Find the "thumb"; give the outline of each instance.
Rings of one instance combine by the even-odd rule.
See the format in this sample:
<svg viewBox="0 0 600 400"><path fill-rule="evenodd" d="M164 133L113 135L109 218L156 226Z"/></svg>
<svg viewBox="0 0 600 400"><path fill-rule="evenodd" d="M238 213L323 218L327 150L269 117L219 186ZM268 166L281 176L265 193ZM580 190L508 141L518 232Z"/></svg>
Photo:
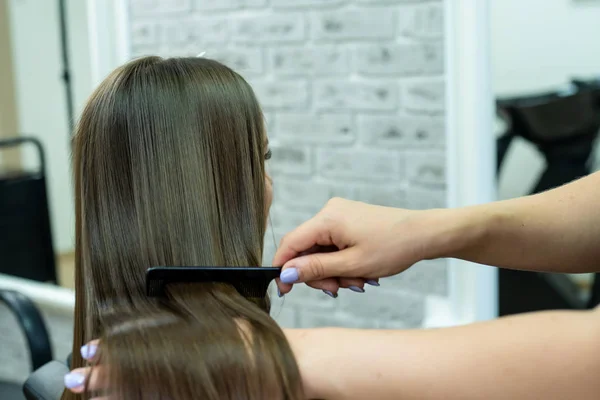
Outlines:
<svg viewBox="0 0 600 400"><path fill-rule="evenodd" d="M299 257L288 261L283 267L280 278L283 283L291 284L294 283L315 281L333 277L352 277L354 271L349 267L351 259L353 261L353 249L350 248L339 251L326 253L315 253Z"/></svg>

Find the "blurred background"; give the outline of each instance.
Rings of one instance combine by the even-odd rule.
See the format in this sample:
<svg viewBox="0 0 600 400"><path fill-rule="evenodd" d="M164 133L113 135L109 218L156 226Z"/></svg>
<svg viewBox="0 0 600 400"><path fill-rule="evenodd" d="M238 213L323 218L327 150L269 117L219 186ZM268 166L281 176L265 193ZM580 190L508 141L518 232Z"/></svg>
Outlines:
<svg viewBox="0 0 600 400"><path fill-rule="evenodd" d="M271 212L272 225L266 237L265 265L270 261L281 236L315 214L331 197L338 196L382 205L418 209L457 206L451 197L456 187L476 187L480 183L468 181L452 167L457 159L469 157L494 166L487 180L494 189L489 198L507 199L547 190L597 170L596 136L600 127L600 43L600 0L490 0L490 19L491 86L496 114L495 125L476 133L495 146L450 146L461 133L452 133L448 86L454 79L469 80L458 71L448 69L456 55L447 51L455 29L446 12L457 3L446 0L0 0L0 291L12 290L25 295L40 312L43 327L30 334L40 336L47 330L49 352L35 359L11 306L0 306L0 381L19 382L44 358L64 359L70 350L73 300L74 248L73 188L70 166L70 134L87 97L108 72L128 59L144 55L179 56L204 56L222 61L243 75L252 85L265 112L273 154L269 167L275 181L275 199ZM468 301L495 304L495 316L549 308L586 308L594 304L594 275L573 276L501 271L489 289L481 290L448 260L429 261L387 281L377 290L360 295L344 293L336 300L299 286L283 301L275 300L274 317L285 327L344 326L367 328L417 328L462 322L453 317L457 280L479 294Z"/></svg>

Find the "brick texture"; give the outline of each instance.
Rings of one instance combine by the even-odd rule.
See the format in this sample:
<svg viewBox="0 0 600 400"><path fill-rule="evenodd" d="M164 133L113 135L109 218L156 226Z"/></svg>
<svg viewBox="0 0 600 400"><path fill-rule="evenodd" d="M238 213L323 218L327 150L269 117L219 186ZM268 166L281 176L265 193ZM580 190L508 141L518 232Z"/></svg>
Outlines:
<svg viewBox="0 0 600 400"><path fill-rule="evenodd" d="M196 56L201 52L230 66L249 80L263 107L273 154L268 169L273 177L275 193L265 245L265 264L269 263L281 236L313 216L332 197L339 196L381 205L416 209L439 208L446 206L444 39L443 0L131 0L131 55ZM367 287L367 293L359 294L344 290L336 300L307 287L298 285L284 300L273 297L273 315L284 327L337 326L390 329L420 327L425 319L426 299L447 297L448 273L445 260L423 262L399 276L383 279L380 288Z"/></svg>

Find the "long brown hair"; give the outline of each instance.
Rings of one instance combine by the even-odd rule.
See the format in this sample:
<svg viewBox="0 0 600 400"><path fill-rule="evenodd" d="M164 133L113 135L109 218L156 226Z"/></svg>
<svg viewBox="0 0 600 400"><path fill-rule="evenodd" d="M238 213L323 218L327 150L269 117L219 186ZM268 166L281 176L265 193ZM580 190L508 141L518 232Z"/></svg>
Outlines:
<svg viewBox="0 0 600 400"><path fill-rule="evenodd" d="M158 57L147 57L127 63L108 76L90 98L79 121L74 139L74 165L76 200L76 293L73 368L84 366L78 349L91 338L102 337L102 361L110 365L112 391L121 399L167 398L172 399L298 399L303 397L299 371L283 332L270 317L267 298L246 301L232 286L224 284L180 284L167 286L168 300L151 300L144 295L145 269L154 266L261 266L266 221L264 156L266 139L262 112L251 88L240 75L218 62L202 58L163 59ZM63 399L75 398L65 392Z"/></svg>

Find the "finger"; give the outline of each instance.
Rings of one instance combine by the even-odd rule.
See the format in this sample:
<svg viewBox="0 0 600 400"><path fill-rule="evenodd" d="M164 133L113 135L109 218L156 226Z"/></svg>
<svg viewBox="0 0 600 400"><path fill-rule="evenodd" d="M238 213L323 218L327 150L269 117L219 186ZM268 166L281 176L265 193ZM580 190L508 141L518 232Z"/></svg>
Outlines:
<svg viewBox="0 0 600 400"><path fill-rule="evenodd" d="M89 361L93 361L98 354L99 356L98 352L99 340L93 340L81 347L80 351L81 355L85 360Z"/></svg>
<svg viewBox="0 0 600 400"><path fill-rule="evenodd" d="M359 278L361 274L356 262L357 258L359 252L354 247L331 253L318 253L300 257L288 261L283 267L280 278L283 283L290 284L300 282L316 281L334 277L340 277Z"/></svg>
<svg viewBox="0 0 600 400"><path fill-rule="evenodd" d="M288 284L284 283L278 278L275 279L277 287L278 297L282 297L286 294L287 294L292 291L293 286L292 284Z"/></svg>
<svg viewBox="0 0 600 400"><path fill-rule="evenodd" d="M371 286L378 287L380 286L379 279L377 278L375 279L367 279L366 278L365 283Z"/></svg>
<svg viewBox="0 0 600 400"><path fill-rule="evenodd" d="M297 228L283 237L278 248L273 260L273 266L280 266L285 264L285 263L304 252L318 245L323 246L330 246L334 245L326 221L318 215L303 223Z"/></svg>
<svg viewBox="0 0 600 400"><path fill-rule="evenodd" d="M314 245L309 249L298 254L298 257L307 255L315 253L326 253L338 251L341 250L336 247L337 246L327 245L329 246L321 245Z"/></svg>
<svg viewBox="0 0 600 400"><path fill-rule="evenodd" d="M308 255L314 253L324 253L338 251L337 247L333 246L322 246L316 245L307 250L299 253L299 257L300 256ZM282 297L292 291L293 285L291 284L284 283L277 277L276 283L278 290L278 296ZM327 288L329 289L324 290L331 290L331 288ZM336 288L338 287L336 284Z"/></svg>
<svg viewBox="0 0 600 400"><path fill-rule="evenodd" d="M86 387L85 383L87 382L87 391L98 391L107 389L108 382L106 370L103 366L93 366L95 367L90 367L75 369L65 376L65 386L74 393L82 393L85 391Z"/></svg>
<svg viewBox="0 0 600 400"><path fill-rule="evenodd" d="M340 287L349 289L355 292L360 293L364 293L365 291L364 287L365 283L365 279L351 278L340 278L339 281Z"/></svg>
<svg viewBox="0 0 600 400"><path fill-rule="evenodd" d="M75 369L66 374L64 378L64 384L67 389L74 393L83 393L85 389L85 382L87 377L90 373L92 367L83 368Z"/></svg>
<svg viewBox="0 0 600 400"><path fill-rule="evenodd" d="M307 282L306 285L312 288L317 289L322 291L330 297L337 298L340 285L337 279L331 278L323 280Z"/></svg>

